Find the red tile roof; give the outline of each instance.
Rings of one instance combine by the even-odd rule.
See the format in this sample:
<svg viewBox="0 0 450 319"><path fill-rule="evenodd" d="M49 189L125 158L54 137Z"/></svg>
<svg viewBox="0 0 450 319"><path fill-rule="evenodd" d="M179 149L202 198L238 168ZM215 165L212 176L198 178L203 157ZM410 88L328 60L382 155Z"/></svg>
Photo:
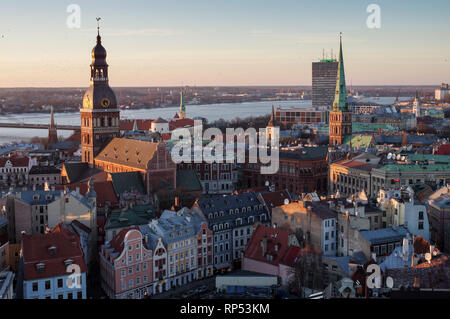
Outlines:
<svg viewBox="0 0 450 319"><path fill-rule="evenodd" d="M154 121L151 119L138 119L136 120L137 126L139 131L146 131L150 130L152 121ZM133 130L135 120L121 120L120 125L120 130L126 131L130 131Z"/></svg>
<svg viewBox="0 0 450 319"><path fill-rule="evenodd" d="M91 233L91 229L77 220L74 220L70 223L72 224L78 228L79 228L86 233Z"/></svg>
<svg viewBox="0 0 450 319"><path fill-rule="evenodd" d="M165 120L159 117L159 118L156 119L151 122L153 123L167 123L169 122Z"/></svg>
<svg viewBox="0 0 450 319"><path fill-rule="evenodd" d="M372 168L377 168L378 166L379 165L369 164L365 161L351 160L350 160L347 159L336 162L335 164L344 166L350 168L355 168L368 171L371 171Z"/></svg>
<svg viewBox="0 0 450 319"><path fill-rule="evenodd" d="M102 181L100 182L94 182L94 190L97 195L96 202L97 200L97 207L105 207L107 200L113 206L115 206L119 203L116 195L111 181ZM76 191L77 187L79 188L79 192L84 196L88 191L88 182L80 182L75 184L65 185L61 185L55 186L55 190L63 190L67 188L72 191Z"/></svg>
<svg viewBox="0 0 450 319"><path fill-rule="evenodd" d="M438 148L434 153L434 155L450 155L450 144L443 144L438 147Z"/></svg>
<svg viewBox="0 0 450 319"><path fill-rule="evenodd" d="M78 132L78 131L74 133L69 137L64 141L76 142L80 143L81 139L81 132Z"/></svg>
<svg viewBox="0 0 450 319"><path fill-rule="evenodd" d="M297 262L297 258L301 258L301 256L307 254L312 254L318 255L322 254L320 248L316 247L310 248L312 247L308 246L301 248L297 246L290 246L284 256L280 263L288 266L293 267L296 262Z"/></svg>
<svg viewBox="0 0 450 319"><path fill-rule="evenodd" d="M169 129L172 130L179 128L183 128L189 126L194 126L194 120L187 118L183 119L173 120L169 122Z"/></svg>
<svg viewBox="0 0 450 319"><path fill-rule="evenodd" d="M25 280L35 280L44 278L48 278L67 275L65 261L72 260L72 263L79 265L82 273L87 271L83 256L83 252L80 243L79 237L76 233L72 232L64 226L60 224L53 229L50 233L34 235L23 235L22 242L24 265L25 272L24 276ZM38 271L37 265L41 263L45 265L44 271ZM50 252L50 247L57 247L53 256Z"/></svg>
<svg viewBox="0 0 450 319"><path fill-rule="evenodd" d="M284 190L285 191L267 192L261 193L261 197L262 197L269 208L280 206L285 204L284 202L287 198L291 203L291 197L288 191Z"/></svg>
<svg viewBox="0 0 450 319"><path fill-rule="evenodd" d="M287 250L280 263L291 267L295 264L297 257L299 257L301 254L302 249L300 247L296 246L290 246Z"/></svg>
<svg viewBox="0 0 450 319"><path fill-rule="evenodd" d="M134 229L138 230L140 229L136 226L134 226L124 229L122 229L110 242L110 248L114 249L113 250L113 252L118 253L118 255L120 255L124 248L123 246L124 240L126 235L129 231Z"/></svg>
<svg viewBox="0 0 450 319"><path fill-rule="evenodd" d="M266 263L277 265L280 263L288 250L289 237L292 233L286 230L264 226L259 224L256 229L255 229L244 253L244 257ZM267 240L266 255L263 255L262 241ZM274 257L270 260L266 259L268 254Z"/></svg>
<svg viewBox="0 0 450 319"><path fill-rule="evenodd" d="M4 167L6 165L7 161L10 161L14 168L15 167L28 167L29 163L29 158L27 157L11 157L9 158L0 158L0 167Z"/></svg>

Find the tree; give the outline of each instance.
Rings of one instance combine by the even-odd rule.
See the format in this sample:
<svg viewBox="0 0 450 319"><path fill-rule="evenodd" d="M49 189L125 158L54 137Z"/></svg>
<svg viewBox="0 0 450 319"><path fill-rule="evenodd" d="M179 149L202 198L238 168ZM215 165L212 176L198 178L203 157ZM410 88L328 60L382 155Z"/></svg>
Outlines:
<svg viewBox="0 0 450 319"><path fill-rule="evenodd" d="M301 251L299 255L295 260L290 272L290 277L289 288L290 292L304 298L306 297L305 292L306 288L317 290L323 290L325 286L325 270L323 265L321 252L313 246L306 245Z"/></svg>

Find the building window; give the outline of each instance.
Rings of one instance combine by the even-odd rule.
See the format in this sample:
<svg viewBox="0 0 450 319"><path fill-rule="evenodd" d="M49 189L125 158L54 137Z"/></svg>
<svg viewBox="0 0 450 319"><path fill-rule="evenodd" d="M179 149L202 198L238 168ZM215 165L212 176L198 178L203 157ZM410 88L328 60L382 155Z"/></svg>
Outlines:
<svg viewBox="0 0 450 319"><path fill-rule="evenodd" d="M82 291L78 291L80 292L77 292L77 299L83 299L83 296Z"/></svg>
<svg viewBox="0 0 450 319"><path fill-rule="evenodd" d="M34 292L38 291L38 283L37 282L33 282L32 287L32 291Z"/></svg>
<svg viewBox="0 0 450 319"><path fill-rule="evenodd" d="M59 278L57 281L57 286L58 288L62 288L63 286L63 279Z"/></svg>

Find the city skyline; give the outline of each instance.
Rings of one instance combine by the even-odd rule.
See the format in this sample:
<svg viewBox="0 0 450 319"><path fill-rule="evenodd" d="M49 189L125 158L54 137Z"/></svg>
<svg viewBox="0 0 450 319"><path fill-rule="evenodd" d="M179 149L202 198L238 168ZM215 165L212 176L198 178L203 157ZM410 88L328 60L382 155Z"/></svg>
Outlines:
<svg viewBox="0 0 450 319"><path fill-rule="evenodd" d="M64 1L55 5L52 1L26 2L26 12L14 5L6 3L0 5L2 16L1 41L3 49L0 53L0 87L86 87L89 80L86 75L90 62L89 50L95 45L96 27L95 17L102 16L101 31L104 45L109 55L111 85L115 87L176 86L250 86L279 85L296 86L311 85L311 63L322 57L323 50L338 52L339 32L343 32L346 55L347 83L355 85L437 85L442 82L450 82L450 65L448 59L450 47L436 31L446 27L446 10L434 10L450 7L447 1L434 1L432 5L418 1L397 1L393 3L379 3L381 10L381 29L370 29L366 26L368 1L349 1L345 4L304 1L283 1L281 5L263 1L228 2L210 1L194 1L187 3L177 3L173 1L149 1L145 3L122 4L117 1L77 2L81 9L80 29L68 29L66 22L69 15L66 8L72 3Z"/></svg>

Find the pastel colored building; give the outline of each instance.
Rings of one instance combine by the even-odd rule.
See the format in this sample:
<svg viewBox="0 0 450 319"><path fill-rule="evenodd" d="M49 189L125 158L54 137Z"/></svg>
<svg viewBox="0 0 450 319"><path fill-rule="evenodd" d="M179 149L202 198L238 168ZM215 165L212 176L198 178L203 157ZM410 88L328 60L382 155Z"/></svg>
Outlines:
<svg viewBox="0 0 450 319"><path fill-rule="evenodd" d="M23 254L20 267L20 271L23 275L18 277L22 282L24 290L20 292L23 299L86 299L86 267L83 253L78 235L70 230L61 223L50 232L45 234L29 235L23 235L22 242L22 250Z"/></svg>
<svg viewBox="0 0 450 319"><path fill-rule="evenodd" d="M171 211L164 211L159 219L155 219L147 225L143 225L139 227L141 231L148 240L150 246L154 253L153 259L154 265L155 293L159 293L173 288L178 287L193 281L213 275L213 234L202 215L195 211L190 211L186 207L177 212Z"/></svg>
<svg viewBox="0 0 450 319"><path fill-rule="evenodd" d="M6 187L15 186L23 186L28 184L28 177L29 172L33 165L36 165L36 161L31 159L27 157L12 157L6 158L0 158L0 186Z"/></svg>
<svg viewBox="0 0 450 319"><path fill-rule="evenodd" d="M405 226L412 235L420 236L429 242L430 238L430 228L426 206L423 205L415 198L413 189L410 187L404 187L398 190L389 190L381 189L379 192L379 197L377 198L380 208L386 214L383 214L383 221L388 227Z"/></svg>
<svg viewBox="0 0 450 319"><path fill-rule="evenodd" d="M153 294L153 252L148 247L148 243L145 238L136 226L130 228L121 230L112 240L101 247L100 256L100 268L102 287L110 299L140 299Z"/></svg>
<svg viewBox="0 0 450 319"><path fill-rule="evenodd" d="M194 205L193 210L201 212L208 223L209 229L212 230L214 237L214 263L215 271L223 271L233 268L238 268L242 260L243 252L254 230L253 226L257 222L268 225L270 224L270 217L268 209L262 204L255 193L244 193L242 194L198 199Z"/></svg>

